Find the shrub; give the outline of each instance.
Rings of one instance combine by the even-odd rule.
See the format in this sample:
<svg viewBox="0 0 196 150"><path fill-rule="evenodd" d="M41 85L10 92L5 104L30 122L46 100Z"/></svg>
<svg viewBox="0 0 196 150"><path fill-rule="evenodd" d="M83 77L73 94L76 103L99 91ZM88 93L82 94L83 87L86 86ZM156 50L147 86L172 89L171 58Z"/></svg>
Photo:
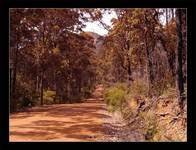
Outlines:
<svg viewBox="0 0 196 150"><path fill-rule="evenodd" d="M19 109L32 106L32 99L27 95L25 95L19 99L19 102L17 106Z"/></svg>
<svg viewBox="0 0 196 150"><path fill-rule="evenodd" d="M169 88L174 88L175 86L175 79L172 75L171 72L168 72L165 76L165 77L155 81L153 84L152 88L151 90L153 95L155 96L159 96L163 94L164 92L165 91Z"/></svg>
<svg viewBox="0 0 196 150"><path fill-rule="evenodd" d="M138 104L136 99L135 98L137 97L133 97L136 95L132 94L127 94L126 97L126 99L128 103L129 107L131 110L131 111L136 112L138 108Z"/></svg>
<svg viewBox="0 0 196 150"><path fill-rule="evenodd" d="M54 91L46 90L48 91L44 91L43 96L43 98L46 104L53 104L54 103L54 99L55 99L56 92Z"/></svg>
<svg viewBox="0 0 196 150"><path fill-rule="evenodd" d="M128 90L128 88L127 83L119 82L115 84L114 83L114 87L115 87L122 90L127 92Z"/></svg>
<svg viewBox="0 0 196 150"><path fill-rule="evenodd" d="M131 87L130 88L131 90L129 92L130 95L132 95L132 97L137 96L146 97L148 94L148 87L147 82L146 82L142 80L138 80L140 79L136 80L131 83Z"/></svg>
<svg viewBox="0 0 196 150"><path fill-rule="evenodd" d="M32 83L23 79L22 79L20 75L18 75L17 78L18 84L16 86L16 90L15 97L17 100L17 107L16 105L17 110L18 110L22 109L26 107L30 107L35 105L35 102L33 98L34 93L32 87L31 89L31 85Z"/></svg>
<svg viewBox="0 0 196 150"><path fill-rule="evenodd" d="M142 80L138 80L140 79L136 80L132 82L130 88L129 86L129 90L126 96L126 100L129 104L133 112L134 111L135 111L136 108L137 110L137 101L138 97L140 99L145 99L148 95L148 88L147 83Z"/></svg>
<svg viewBox="0 0 196 150"><path fill-rule="evenodd" d="M145 126L145 139L149 141L153 141L154 140L154 136L158 133L158 126L156 117L153 111L151 110L147 111L149 112L140 112L139 116L144 120Z"/></svg>
<svg viewBox="0 0 196 150"><path fill-rule="evenodd" d="M118 109L121 108L122 104L125 100L126 91L125 90L124 86L117 84L118 85L114 85L114 87L111 87L105 90L104 94L104 98L108 106L108 110L111 112L113 112Z"/></svg>
<svg viewBox="0 0 196 150"><path fill-rule="evenodd" d="M32 97L32 106L35 106L40 104L40 97L38 92L33 92Z"/></svg>
<svg viewBox="0 0 196 150"><path fill-rule="evenodd" d="M162 94L162 95L167 96L175 96L176 94L176 89L172 87L168 87L170 88L165 89Z"/></svg>

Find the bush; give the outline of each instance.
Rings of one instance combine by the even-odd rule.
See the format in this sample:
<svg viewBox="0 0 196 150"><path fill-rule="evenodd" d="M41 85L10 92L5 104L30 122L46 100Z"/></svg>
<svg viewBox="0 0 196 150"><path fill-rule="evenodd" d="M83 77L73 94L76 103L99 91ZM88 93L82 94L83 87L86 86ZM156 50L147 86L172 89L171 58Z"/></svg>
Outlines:
<svg viewBox="0 0 196 150"><path fill-rule="evenodd" d="M162 96L166 96L167 98L167 96L174 97L176 96L176 89L172 87L168 87L170 88L165 89L162 94Z"/></svg>
<svg viewBox="0 0 196 150"><path fill-rule="evenodd" d="M31 106L35 106L40 105L40 97L38 92L33 92L32 95L32 103L33 105Z"/></svg>
<svg viewBox="0 0 196 150"><path fill-rule="evenodd" d="M108 106L108 110L111 112L115 112L114 111L119 109L120 107L121 109L122 104L125 100L126 93L125 88L122 84L118 84L114 85L114 87L111 87L105 90L104 94L104 98Z"/></svg>
<svg viewBox="0 0 196 150"><path fill-rule="evenodd" d="M21 96L18 98L17 107L19 110L27 107L32 107L38 104L38 98L33 94L35 93L29 93L29 91L24 91L22 96Z"/></svg>
<svg viewBox="0 0 196 150"><path fill-rule="evenodd" d="M138 80L136 80L131 83L131 86L130 86L126 96L126 100L130 102L135 103L137 97L140 97L140 99L143 99L148 96L148 85L145 81L137 79Z"/></svg>
<svg viewBox="0 0 196 150"><path fill-rule="evenodd" d="M131 91L130 89L129 94L136 96L138 96L138 95L142 97L146 97L148 94L148 87L147 82L146 82L142 80L138 80L140 79L136 80L131 83L131 88L130 86Z"/></svg>
<svg viewBox="0 0 196 150"><path fill-rule="evenodd" d="M19 80L16 88L16 92L17 106L16 105L17 110L18 110L22 109L26 107L30 107L34 106L36 101L33 98L34 93L32 88L31 87L31 82L23 81L19 75L18 77L19 79L17 79L18 80ZM20 78L21 80L20 79L19 81Z"/></svg>
<svg viewBox="0 0 196 150"><path fill-rule="evenodd" d="M24 95L26 96L20 98L19 101L18 105L17 103L17 108L21 109L22 108L34 106L33 105L32 99L28 96Z"/></svg>
<svg viewBox="0 0 196 150"><path fill-rule="evenodd" d="M140 116L141 119L143 119L145 127L145 139L149 141L153 141L154 140L154 136L158 133L158 126L156 117L153 111L151 110L147 111L149 112L140 112L139 116Z"/></svg>
<svg viewBox="0 0 196 150"><path fill-rule="evenodd" d="M127 83L123 83L119 82L119 83L114 84L114 88L115 87L122 90L127 92L128 90L128 88Z"/></svg>
<svg viewBox="0 0 196 150"><path fill-rule="evenodd" d="M43 96L43 97L45 104L53 104L54 102L55 97L56 93L57 92L53 91L47 90L48 91L44 91Z"/></svg>
<svg viewBox="0 0 196 150"><path fill-rule="evenodd" d="M165 91L170 88L174 88L175 86L175 79L172 75L171 72L168 72L165 76L164 78L159 79L159 80L154 82L151 90L153 95L155 96L159 96L163 94L164 92Z"/></svg>

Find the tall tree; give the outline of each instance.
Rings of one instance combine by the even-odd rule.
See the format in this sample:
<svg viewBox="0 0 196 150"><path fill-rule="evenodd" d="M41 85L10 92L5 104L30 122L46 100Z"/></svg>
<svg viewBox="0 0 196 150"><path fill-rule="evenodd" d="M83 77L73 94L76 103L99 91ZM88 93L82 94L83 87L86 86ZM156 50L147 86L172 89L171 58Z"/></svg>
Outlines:
<svg viewBox="0 0 196 150"><path fill-rule="evenodd" d="M168 14L169 16L168 9L167 7L165 10L166 22L166 26L168 26L169 18Z"/></svg>
<svg viewBox="0 0 196 150"><path fill-rule="evenodd" d="M182 110L183 106L183 102L184 98L183 94L184 90L183 76L182 65L182 55L183 47L182 30L182 9L176 9L176 23L177 29L176 27L177 31L177 41L176 58L176 87L178 96L179 104L179 105Z"/></svg>
<svg viewBox="0 0 196 150"><path fill-rule="evenodd" d="M24 22L25 11L22 9L12 10L11 8L10 15L11 15L10 22L10 44L10 62L12 63L13 69L11 73L11 103L11 111L16 111L17 107L17 93L16 89L18 84L17 82L17 78L21 56L21 52L22 48L27 44L25 43L30 43L25 41L30 37L30 33L28 31L27 24L25 23Z"/></svg>

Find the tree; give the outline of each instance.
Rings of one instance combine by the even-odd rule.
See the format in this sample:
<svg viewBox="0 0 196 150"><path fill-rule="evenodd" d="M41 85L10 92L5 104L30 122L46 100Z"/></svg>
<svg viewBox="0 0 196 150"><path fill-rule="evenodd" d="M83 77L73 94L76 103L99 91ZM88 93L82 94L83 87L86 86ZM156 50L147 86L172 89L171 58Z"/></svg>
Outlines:
<svg viewBox="0 0 196 150"><path fill-rule="evenodd" d="M183 13L182 9L176 9L176 23L177 29L176 27L177 31L177 41L176 58L176 87L178 96L179 104L180 108L182 109L183 108L184 94L183 96L184 90L183 76L182 65L182 56L183 46L182 29L182 17Z"/></svg>
<svg viewBox="0 0 196 150"><path fill-rule="evenodd" d="M84 86L88 86L91 88L90 84L92 84L95 70L92 66L94 65L92 52L93 50L93 40L85 35L80 35L81 29L84 25L81 19L86 20L85 17L81 18L82 13L79 9L12 9L10 13L11 17L11 22L10 27L11 31L10 40L10 59L13 63L13 68L11 76L11 111L17 111L18 108L22 107L23 99L30 101L41 102L38 104L44 105L44 93L48 90L52 90L56 91L56 97L62 99L61 102L66 102L69 98L82 92ZM84 81L77 73L82 73L86 74L86 79ZM76 86L80 85L76 88L70 86ZM88 85L84 82L89 82Z"/></svg>
<svg viewBox="0 0 196 150"><path fill-rule="evenodd" d="M132 75L134 65L137 69L136 65L140 65L140 70L142 70L141 68L144 59L146 62L146 67L147 73L146 73L148 81L149 87L149 93L154 80L153 73L152 59L151 56L154 51L155 46L156 42L156 33L155 29L159 26L158 19L158 12L154 9L126 9L121 11L119 18L118 19L114 25L112 33L111 33L110 37L114 39L113 42L115 42L116 47L115 50L118 54L119 60L120 65L121 63L121 67L127 70L128 79L129 83L133 80Z"/></svg>
<svg viewBox="0 0 196 150"><path fill-rule="evenodd" d="M11 76L11 110L15 111L22 106L24 101L28 101L43 105L48 103L46 96L49 90L55 93L54 103L63 103L76 101L89 95L95 84L103 82L111 83L120 82L127 82L129 87L139 79L147 82L149 96L154 96L157 92L159 96L169 85L175 86L175 79L179 94L179 103L181 103L183 94L183 85L186 80L186 12L182 9L176 11L176 15L172 14L175 9L103 9L82 9L12 9L10 21L10 60L13 64L13 68ZM95 51L96 47L93 34L89 32L83 32L82 29L85 25L85 21L96 21L109 31L108 35L101 37L103 44L98 57ZM102 19L103 13L109 13L111 10L116 12L117 18L112 20L112 28L107 26ZM161 18L163 17L167 18L167 25L163 24ZM175 74L175 66L177 70L177 74Z"/></svg>
<svg viewBox="0 0 196 150"><path fill-rule="evenodd" d="M25 46L30 44L31 42L30 43L27 39L31 38L31 34L29 34L28 30L28 26L23 20L25 15L27 15L25 11L25 10L20 9L14 10L11 9L10 14L12 16L10 19L10 61L12 62L13 66L13 70L11 74L11 82L10 80L11 88L11 94L10 92L11 98L11 111L16 111L17 109L17 94L18 96L16 89L18 85L17 82L17 75L19 71L19 66L20 60L22 56L22 50ZM26 42L27 41L29 42Z"/></svg>

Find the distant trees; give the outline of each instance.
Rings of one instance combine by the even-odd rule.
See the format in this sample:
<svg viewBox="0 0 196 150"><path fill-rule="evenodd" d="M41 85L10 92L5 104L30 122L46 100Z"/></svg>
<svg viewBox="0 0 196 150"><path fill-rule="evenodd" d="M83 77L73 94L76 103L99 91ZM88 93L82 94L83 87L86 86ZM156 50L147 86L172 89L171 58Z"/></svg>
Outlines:
<svg viewBox="0 0 196 150"><path fill-rule="evenodd" d="M120 66L126 70L127 70L127 76L129 83L133 80L132 73L133 73L133 69L139 71L141 76L143 76L144 71L142 70L146 69L148 82L149 86L149 93L154 80L152 56L152 54L155 50L155 45L157 41L156 39L160 24L159 25L158 18L158 12L154 9L124 9L120 14L119 18L114 24L113 31L109 34L110 38L109 38L111 43L115 43L111 47L118 56L119 60L118 63L122 65ZM145 67L145 62L146 64L146 68Z"/></svg>
<svg viewBox="0 0 196 150"><path fill-rule="evenodd" d="M113 27L106 38L105 43L105 47L111 53L105 53L105 55L110 55L110 57L102 57L108 62L110 58L110 67L115 69L111 69L112 73L112 77L117 77L112 81L120 81L118 75L123 72L126 76L121 75L121 82L127 78L135 80L135 79L139 78L147 81L148 85L148 90L149 96L159 95L166 89L171 86L174 87L175 85L175 79L177 84L176 84L179 88L181 95L183 94L182 86L185 82L186 74L186 20L186 13L184 9L180 9L181 13L181 19L179 23L179 14L174 15L174 11L180 11L177 9L170 8L164 9L145 9L117 9L118 19L113 19ZM176 68L179 71L176 75ZM108 74L108 70L105 71L107 75ZM173 18L177 19L177 23ZM165 17L165 25L163 23ZM115 70L122 70L120 71L113 71ZM108 77L108 82L110 79Z"/></svg>
<svg viewBox="0 0 196 150"><path fill-rule="evenodd" d="M59 103L70 102L74 100L79 100L79 97L88 96L93 85L95 73L95 67L96 59L94 58L93 45L93 38L78 32L84 27L80 19L79 20L81 13L76 9L11 9L10 14L10 61L13 65L11 76L11 111L16 111L17 109L22 107L24 100L28 101L30 105L37 104L43 105L47 102L43 100L46 95L46 91L55 91L56 95L54 99L54 103Z"/></svg>

